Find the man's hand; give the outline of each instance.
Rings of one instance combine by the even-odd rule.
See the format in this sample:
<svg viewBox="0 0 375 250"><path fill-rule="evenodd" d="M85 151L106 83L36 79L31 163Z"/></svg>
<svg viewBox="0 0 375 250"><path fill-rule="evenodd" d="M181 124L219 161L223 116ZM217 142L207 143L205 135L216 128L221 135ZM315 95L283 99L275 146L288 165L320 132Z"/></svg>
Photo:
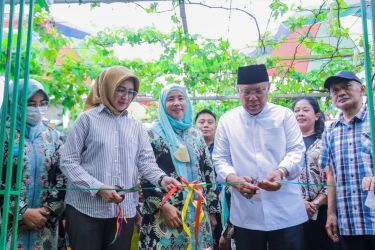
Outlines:
<svg viewBox="0 0 375 250"><path fill-rule="evenodd" d="M362 180L362 185L363 191L368 192L366 191L374 190L375 186L375 177L373 176L367 176L369 177L364 177Z"/></svg>
<svg viewBox="0 0 375 250"><path fill-rule="evenodd" d="M256 192L259 188L255 185L250 183L255 180L252 179L252 178L245 176L239 177L234 174L230 174L227 178L227 182L232 182L237 184L232 184L231 185L242 194L241 195L248 199L250 199ZM243 182L238 184L235 182Z"/></svg>
<svg viewBox="0 0 375 250"><path fill-rule="evenodd" d="M316 213L317 209L317 207L311 202L307 202L309 201L304 200L304 202L307 214L310 216L308 217L311 217Z"/></svg>
<svg viewBox="0 0 375 250"><path fill-rule="evenodd" d="M177 186L179 190L183 190L183 188L180 182L175 179L168 176L165 176L160 183L162 187L164 187L167 192L169 192L173 187Z"/></svg>
<svg viewBox="0 0 375 250"><path fill-rule="evenodd" d="M327 213L327 220L326 225L325 227L328 235L333 241L337 243L339 241L338 230L337 218L336 214Z"/></svg>
<svg viewBox="0 0 375 250"><path fill-rule="evenodd" d="M276 191L280 189L281 187L282 176L282 172L279 170L273 170L273 171L269 173L265 180L261 181L258 183L258 187L267 191Z"/></svg>
<svg viewBox="0 0 375 250"><path fill-rule="evenodd" d="M43 208L27 208L22 218L23 221L26 225L28 229L35 230L42 230L49 217L49 212L46 208L42 207Z"/></svg>
<svg viewBox="0 0 375 250"><path fill-rule="evenodd" d="M119 195L116 191L115 188L117 187L104 185L99 188L101 188L98 193L106 202L111 203L118 203L122 202L124 198Z"/></svg>
<svg viewBox="0 0 375 250"><path fill-rule="evenodd" d="M182 225L181 218L181 213L177 208L172 205L168 203L165 203L160 209L166 223L168 227L173 228L177 228L181 226Z"/></svg>

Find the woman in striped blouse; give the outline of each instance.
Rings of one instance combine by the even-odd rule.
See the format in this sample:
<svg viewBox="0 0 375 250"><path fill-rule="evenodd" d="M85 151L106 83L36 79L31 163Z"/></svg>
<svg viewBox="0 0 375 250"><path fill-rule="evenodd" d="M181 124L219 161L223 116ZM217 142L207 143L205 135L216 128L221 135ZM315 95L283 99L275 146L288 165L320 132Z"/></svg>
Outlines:
<svg viewBox="0 0 375 250"><path fill-rule="evenodd" d="M74 125L62 152L61 169L68 179L68 190L66 196L66 205L67 229L70 245L73 250L96 249L100 250L105 249L130 249L131 240L138 199L136 192L126 193L121 197L114 189L117 187L128 188L136 186L139 173L155 185L162 186L168 190L175 185L181 185L178 181L167 176L157 165L145 129L140 122L128 116L127 108L137 94L139 87L139 79L125 67L115 66L105 70L97 77L85 106L86 111L81 114ZM126 217L128 222L117 237L116 241L112 242L116 233L116 216L119 208Z"/></svg>

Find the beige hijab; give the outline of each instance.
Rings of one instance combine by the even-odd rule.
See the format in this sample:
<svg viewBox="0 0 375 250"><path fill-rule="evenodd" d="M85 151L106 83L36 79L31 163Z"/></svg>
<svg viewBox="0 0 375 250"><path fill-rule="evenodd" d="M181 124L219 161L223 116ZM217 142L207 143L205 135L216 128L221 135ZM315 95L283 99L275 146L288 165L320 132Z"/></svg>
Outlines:
<svg viewBox="0 0 375 250"><path fill-rule="evenodd" d="M133 79L134 83L134 90L138 92L139 88L139 80L130 70L125 67L121 66L114 66L104 70L96 79L94 84L88 97L85 104L84 110L90 109L100 104L104 105L116 116L121 114L113 105L114 94L117 87L124 81L128 79Z"/></svg>

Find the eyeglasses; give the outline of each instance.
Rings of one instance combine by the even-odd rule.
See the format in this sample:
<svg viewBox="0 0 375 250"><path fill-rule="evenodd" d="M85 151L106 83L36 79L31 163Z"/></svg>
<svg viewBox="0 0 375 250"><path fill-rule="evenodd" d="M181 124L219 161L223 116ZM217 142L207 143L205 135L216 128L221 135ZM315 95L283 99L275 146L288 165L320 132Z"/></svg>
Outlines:
<svg viewBox="0 0 375 250"><path fill-rule="evenodd" d="M258 97L260 97L267 93L267 88L260 88L258 89L253 90L245 89L239 89L238 91L240 95L246 98L248 98L252 95L254 95Z"/></svg>
<svg viewBox="0 0 375 250"><path fill-rule="evenodd" d="M115 91L117 95L122 96L120 97L124 97L126 96L132 99L137 95L137 91L131 90L127 90L127 89L122 87L118 87Z"/></svg>
<svg viewBox="0 0 375 250"><path fill-rule="evenodd" d="M39 103L37 103L33 101L28 102L27 106L30 107L43 107L48 106L49 102L45 100L43 101L42 101Z"/></svg>

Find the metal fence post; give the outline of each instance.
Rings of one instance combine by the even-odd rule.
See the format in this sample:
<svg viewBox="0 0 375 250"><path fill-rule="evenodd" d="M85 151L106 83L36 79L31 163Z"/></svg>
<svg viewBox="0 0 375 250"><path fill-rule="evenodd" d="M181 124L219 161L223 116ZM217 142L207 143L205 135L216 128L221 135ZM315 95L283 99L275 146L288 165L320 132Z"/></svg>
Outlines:
<svg viewBox="0 0 375 250"><path fill-rule="evenodd" d="M30 62L30 51L32 36L33 15L34 7L34 1L30 1L29 10L28 29L24 65L24 82L22 108L19 149L19 153L16 173L13 168L14 160L13 150L15 146L15 141L17 118L17 113L19 112L18 101L18 89L21 67L22 42L23 34L24 4L24 0L20 0L19 5L19 19L17 38L16 53L12 56L13 31L13 27L15 7L15 0L10 0L9 22L7 48L6 53L5 72L4 95L1 111L0 143L0 180L5 180L5 186L1 184L0 191L0 196L3 196L3 202L0 241L0 249L7 249L7 239L10 210L10 198L15 195L15 210L13 214L13 225L11 249L16 249L17 245L19 200L20 196L22 173L26 116L26 111ZM12 106L9 108L9 91L11 78L13 78L13 85ZM5 172L5 176L2 176L4 165L4 156L5 140L7 143L7 159ZM2 1L0 8L0 15L1 19L0 24L4 22L4 1ZM16 174L16 182L12 183L12 174ZM15 56L15 61L14 68L11 67L13 56ZM0 44L2 41L2 30L0 36ZM8 137L6 131L9 128ZM11 188L15 183L15 189Z"/></svg>
<svg viewBox="0 0 375 250"><path fill-rule="evenodd" d="M371 130L372 152L375 153L375 130L374 111L373 96L371 70L371 64L369 44L368 38L367 15L367 9L366 0L361 0L362 23L363 31L364 52L365 56L365 71L367 91L368 99L367 97L368 103ZM372 20L373 38L374 36L374 8L375 8L374 4L374 0L371 1L372 13ZM373 161L374 175L375 173L375 157L373 157ZM375 42L375 40L372 41Z"/></svg>

